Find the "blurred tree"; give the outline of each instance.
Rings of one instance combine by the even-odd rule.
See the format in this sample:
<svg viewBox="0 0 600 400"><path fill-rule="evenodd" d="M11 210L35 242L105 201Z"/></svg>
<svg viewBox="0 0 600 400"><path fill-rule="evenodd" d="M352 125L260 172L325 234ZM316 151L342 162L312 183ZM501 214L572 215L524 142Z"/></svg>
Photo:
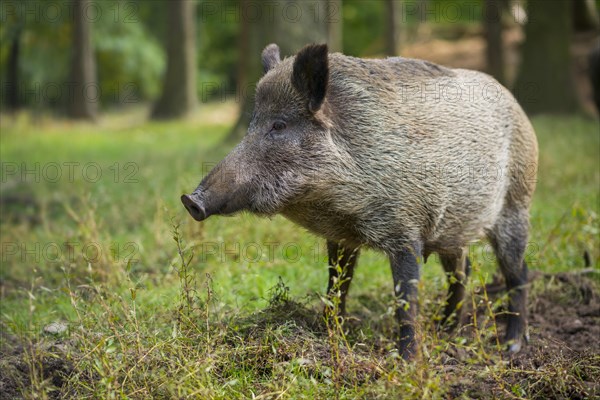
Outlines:
<svg viewBox="0 0 600 400"><path fill-rule="evenodd" d="M385 54L389 56L397 56L400 52L400 21L401 17L400 13L401 9L401 4L400 0L385 0L385 24L386 28L385 33Z"/></svg>
<svg viewBox="0 0 600 400"><path fill-rule="evenodd" d="M239 6L240 22L240 31L238 39L238 48L239 54L238 73L236 89L236 101L239 107L239 117L225 141L235 142L239 140L246 132L254 106L254 86L263 74L260 54L263 48L270 43L267 38L269 25L265 20L265 14L273 11L273 4L257 3L246 0L240 0Z"/></svg>
<svg viewBox="0 0 600 400"><path fill-rule="evenodd" d="M39 110L55 110L68 115L73 102L74 86L73 64L75 35L74 2L61 2L51 5L45 0L29 0L25 2L5 2L5 23L0 23L0 79L2 83L2 96L0 107L10 108L17 101L19 107L27 107ZM157 98L161 88L161 76L164 71L165 61L164 52L158 37L163 27L168 27L164 17L167 10L166 1L138 1L104 0L100 2L92 1L85 6L86 21L91 27L91 40L98 79L86 89L89 96L95 97L94 89L99 88L101 94L98 105L103 107L118 104L132 103Z"/></svg>
<svg viewBox="0 0 600 400"><path fill-rule="evenodd" d="M102 91L102 106L109 106L113 104L127 105L144 100L156 99L160 93L166 64L165 53L156 32L161 32L162 24L166 28L167 24L164 17L167 11L167 4L162 1L153 1L138 5L133 2L109 2L105 0L102 4L103 10L102 16L94 25L94 38L97 63L99 84ZM155 20L144 15L150 10L163 19Z"/></svg>
<svg viewBox="0 0 600 400"><path fill-rule="evenodd" d="M73 4L73 49L70 79L73 85L72 98L69 95L68 113L71 118L94 119L97 117L100 89L97 83L96 68L96 64L92 39L91 26L90 18L87 14L90 0L75 0Z"/></svg>
<svg viewBox="0 0 600 400"><path fill-rule="evenodd" d="M508 0L484 0L484 7L483 18L486 41L486 50L487 72L494 77L501 83L505 84L504 57L503 41L502 37L503 27L502 20L504 13L509 8Z"/></svg>
<svg viewBox="0 0 600 400"><path fill-rule="evenodd" d="M593 0L572 0L573 20L573 27L576 32L583 32L598 29L599 25L599 18L597 10Z"/></svg>
<svg viewBox="0 0 600 400"><path fill-rule="evenodd" d="M343 17L342 0L327 0L327 11L326 15L328 26L328 35L327 42L330 52L343 52Z"/></svg>
<svg viewBox="0 0 600 400"><path fill-rule="evenodd" d="M194 110L197 105L196 75L197 71L196 52L196 30L195 26L196 18L196 2L192 0L171 0L168 4L167 18L168 22L168 31L166 43L167 66L163 83L163 91L152 112L152 118L157 119L175 118L187 115Z"/></svg>
<svg viewBox="0 0 600 400"><path fill-rule="evenodd" d="M528 113L564 113L573 112L578 109L574 84L570 69L571 63L570 49L571 31L571 5L570 0L528 0L527 5L527 15L528 21L525 27L526 38L521 50L522 57L519 74L515 84L514 91L517 98L521 104Z"/></svg>
<svg viewBox="0 0 600 400"><path fill-rule="evenodd" d="M238 99L240 106L240 114L236 123L226 140L231 141L238 141L246 132L254 105L254 93L255 85L263 74L263 69L261 61L261 52L269 43L275 43L279 45L282 57L294 54L308 43L325 43L328 36L328 23L326 3L295 0L283 0L275 2L260 2L245 0L240 0L241 27L238 47L239 53Z"/></svg>
<svg viewBox="0 0 600 400"><path fill-rule="evenodd" d="M589 66L588 73L592 89L593 98L596 109L600 116L600 44L595 46L592 50L588 56L588 64Z"/></svg>
<svg viewBox="0 0 600 400"><path fill-rule="evenodd" d="M3 96L2 101L4 101L8 109L13 110L17 110L21 105L19 93L20 80L19 67L21 48L21 38L23 29L23 25L21 21L12 21L9 37L10 48L8 54L6 79L3 85Z"/></svg>
<svg viewBox="0 0 600 400"><path fill-rule="evenodd" d="M198 62L198 90L201 102L226 100L228 95L235 94L242 63L238 62L241 53L239 47L242 41L247 38L247 31L241 36L240 31L247 19L241 19L240 10L240 0L221 0L217 3L213 0L202 0L199 4L200 9L199 16L202 22L198 24L199 35L197 56Z"/></svg>

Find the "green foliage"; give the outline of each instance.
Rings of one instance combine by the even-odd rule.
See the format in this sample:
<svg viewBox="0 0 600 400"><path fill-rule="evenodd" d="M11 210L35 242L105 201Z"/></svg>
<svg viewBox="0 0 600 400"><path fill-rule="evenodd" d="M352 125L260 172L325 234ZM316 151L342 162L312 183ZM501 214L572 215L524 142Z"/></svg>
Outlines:
<svg viewBox="0 0 600 400"><path fill-rule="evenodd" d="M5 81L9 50L17 28L21 27L21 52L19 60L19 87L24 105L39 109L64 107L69 98L69 82L73 19L73 4L68 2L60 3L37 0L33 0L22 3L10 2L17 10L0 30L0 67ZM96 51L98 76L102 103L106 105L116 103L129 103L151 98L156 95L160 86L160 79L164 66L164 51L155 38L148 34L147 28L138 17L139 7L134 6L134 2L115 1L93 2L97 14L90 11L90 18Z"/></svg>
<svg viewBox="0 0 600 400"><path fill-rule="evenodd" d="M152 36L148 34L148 29L141 21L137 15L138 9L130 6L125 2L102 2L105 15L94 26L94 37L97 61L98 78L105 104L116 103L131 103L156 97L161 87L161 79L165 66L165 53L159 42Z"/></svg>
<svg viewBox="0 0 600 400"><path fill-rule="evenodd" d="M345 54L353 56L371 56L382 53L384 45L382 38L384 30L384 25L381 18L384 10L384 5L382 1L370 2L366 2L362 0L343 0L343 49Z"/></svg>
<svg viewBox="0 0 600 400"><path fill-rule="evenodd" d="M1 78L4 83L6 78L9 49L14 39L20 36L21 48L21 54L19 62L20 78L18 84L21 92L25 94L23 100L25 104L30 104L38 108L60 104L62 96L61 86L65 81L68 70L70 53L69 48L71 41L71 27L64 15L65 10L47 17L43 7L50 3L39 0L28 2L6 2L2 8L7 18L0 31L0 70L2 74ZM17 11L8 13L8 9ZM24 12L31 9L34 12Z"/></svg>
<svg viewBox="0 0 600 400"><path fill-rule="evenodd" d="M239 51L238 38L241 16L239 0L216 2L209 0L199 1L199 15L197 27L198 31L198 66L199 70L198 89L201 101L211 100L211 93L204 89L207 84L214 85L220 88L219 93L235 93L236 85ZM257 54L252 56L261 56Z"/></svg>

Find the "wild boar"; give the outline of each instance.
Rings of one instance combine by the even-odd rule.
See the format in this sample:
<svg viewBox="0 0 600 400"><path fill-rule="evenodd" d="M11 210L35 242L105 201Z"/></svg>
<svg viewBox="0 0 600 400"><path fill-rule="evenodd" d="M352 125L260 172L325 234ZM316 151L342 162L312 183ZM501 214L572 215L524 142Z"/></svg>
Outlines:
<svg viewBox="0 0 600 400"><path fill-rule="evenodd" d="M245 211L261 215L281 214L327 240L330 265L341 264L346 279L341 288L342 309L361 245L385 252L390 260L395 292L400 304L395 313L399 323L398 346L403 358L411 358L418 348L414 337L420 262L433 252L437 252L451 283L444 315L447 320L460 308L468 268L467 245L485 236L492 244L509 292L509 312L506 339L511 352L518 352L527 334L527 267L524 260L529 228L529 209L535 187L537 168L537 143L534 131L527 117L508 90L486 74L468 70L447 68L423 61L403 58L363 59L328 53L327 45L307 45L295 56L281 60L278 47L272 43L261 53L265 74L256 87L254 112L245 137L202 181L193 193L180 198L194 219L201 221L210 216ZM337 277L337 268L330 268L329 291Z"/></svg>

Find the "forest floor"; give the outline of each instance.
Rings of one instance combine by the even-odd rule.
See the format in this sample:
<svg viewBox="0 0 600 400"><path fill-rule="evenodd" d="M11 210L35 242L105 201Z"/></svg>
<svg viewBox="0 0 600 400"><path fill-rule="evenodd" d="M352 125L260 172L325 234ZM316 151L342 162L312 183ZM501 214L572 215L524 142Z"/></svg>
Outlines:
<svg viewBox="0 0 600 400"><path fill-rule="evenodd" d="M410 363L402 362L395 351L392 284L386 257L368 250L361 254L348 304L348 317L343 321L322 316L327 273L324 243L281 217L262 219L248 215L194 222L179 203L179 195L194 188L203 173L230 150L221 144L235 118L235 104L205 104L192 121L147 122L144 106L122 113L109 113L97 124L75 123L27 113L0 117L2 139L1 214L2 267L0 271L0 393L2 398L234 398L276 399L319 398L591 398L600 396L600 243L599 208L600 166L598 121L587 117L533 117L540 147L538 186L532 209L531 234L526 257L531 270L530 299L530 343L515 358L508 358L501 343L506 297L495 278L495 261L485 241L468 249L474 267L467 291L461 328L451 334L436 331L448 284L437 259L433 255L422 269L419 324L420 355Z"/></svg>
<svg viewBox="0 0 600 400"><path fill-rule="evenodd" d="M253 314L227 318L206 329L193 322L172 338L164 338L136 350L134 342L128 344L128 354L118 345L101 349L109 345L104 340L116 336L70 328L71 332L52 332L47 326L44 338L24 340L10 334L5 335L0 350L0 390L3 398L38 397L59 398L102 397L146 398L150 397L249 398L434 398L555 398L582 399L600 397L600 297L595 286L577 274L539 276L533 284L537 291L530 301L530 343L515 357L507 357L495 342L495 326L484 327L473 320L473 309L469 306L459 334L424 339L427 352L409 366L390 353L388 340L390 326L373 321L373 313L386 314L383 308L351 313L342 332L326 323L318 309L284 297L273 298L269 306ZM117 366L113 382L102 377L103 369ZM93 353L109 352L112 347L119 357L117 363L109 357ZM485 307L479 307L479 315L485 318ZM376 299L363 298L360 302L372 302ZM188 388L177 388L176 384L184 384ZM206 386L204 378L214 382ZM199 313L198 320L207 318Z"/></svg>

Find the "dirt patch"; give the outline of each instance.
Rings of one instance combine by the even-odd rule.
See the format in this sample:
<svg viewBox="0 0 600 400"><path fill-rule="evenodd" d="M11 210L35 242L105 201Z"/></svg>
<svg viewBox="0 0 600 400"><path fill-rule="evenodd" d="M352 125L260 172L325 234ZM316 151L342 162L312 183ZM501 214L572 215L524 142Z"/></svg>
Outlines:
<svg viewBox="0 0 600 400"><path fill-rule="evenodd" d="M14 336L3 335L0 350L0 394L2 399L15 399L22 398L23 393L33 393L44 390L52 400L62 398L61 389L73 371L72 363L67 360L67 346L58 341L48 340L25 344Z"/></svg>
<svg viewBox="0 0 600 400"><path fill-rule="evenodd" d="M577 273L544 274L540 272L532 271L529 307L529 343L516 355L512 357L505 354L501 361L508 366L486 376L473 376L472 370L451 386L450 397L459 397L466 393L471 398L503 398L578 399L595 398L600 395L600 298L598 294L598 270L588 269L585 274ZM503 293L498 288L504 286L497 282L489 286L492 301ZM499 337L504 335L503 309L499 309L497 318ZM472 323L472 309L467 311L463 324ZM477 315L484 314L483 310L478 310ZM455 355L456 349L452 349L451 354Z"/></svg>
<svg viewBox="0 0 600 400"><path fill-rule="evenodd" d="M220 367L220 372L227 376L226 369L230 367L256 370L259 376L268 376L273 374L275 369L295 368L298 372L322 381L331 380L336 373L344 385L360 385L378 378L381 372L377 360L373 360L371 350L340 342L341 337L332 338L336 328L326 326L320 313L294 301L284 300L264 310L231 324L235 329L229 333L227 343L236 350L233 364L230 359Z"/></svg>
<svg viewBox="0 0 600 400"><path fill-rule="evenodd" d="M584 277L580 274L563 274L541 276L538 289L545 289L542 293L532 296L529 306L530 316L531 342L512 362L514 373L509 382L525 381L529 386L535 386L537 397L542 398L563 397L573 399L580 399L600 396L600 300L597 290L597 282Z"/></svg>
<svg viewBox="0 0 600 400"><path fill-rule="evenodd" d="M600 301L591 281L579 275L560 274L544 278L552 287L541 294L534 297L530 303L530 323L538 339L561 344L561 348L588 353L600 353Z"/></svg>

